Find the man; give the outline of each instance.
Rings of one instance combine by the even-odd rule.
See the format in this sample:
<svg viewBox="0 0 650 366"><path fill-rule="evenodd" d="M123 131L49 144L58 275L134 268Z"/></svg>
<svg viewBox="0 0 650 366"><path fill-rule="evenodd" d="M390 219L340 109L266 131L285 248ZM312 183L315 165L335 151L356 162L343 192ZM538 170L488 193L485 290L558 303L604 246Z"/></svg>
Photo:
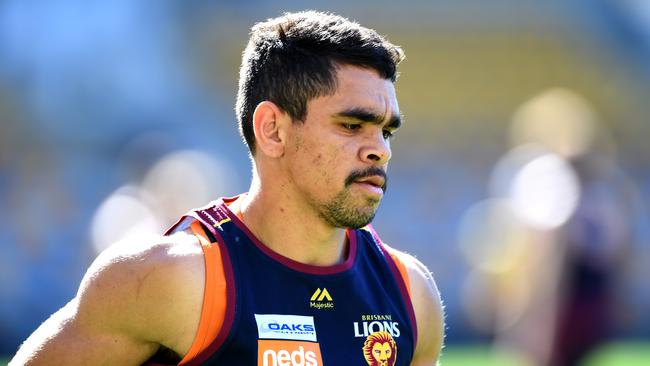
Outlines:
<svg viewBox="0 0 650 366"><path fill-rule="evenodd" d="M255 25L242 62L237 109L240 129L251 152L254 169L249 193L219 200L182 218L162 239L119 243L102 253L90 267L75 298L40 326L22 346L10 365L138 365L144 363L232 365L436 365L443 338L442 310L438 292L428 270L416 259L382 244L370 225L386 188L386 168L391 155L389 139L401 123L393 82L403 52L373 31L335 15L302 11Z"/></svg>

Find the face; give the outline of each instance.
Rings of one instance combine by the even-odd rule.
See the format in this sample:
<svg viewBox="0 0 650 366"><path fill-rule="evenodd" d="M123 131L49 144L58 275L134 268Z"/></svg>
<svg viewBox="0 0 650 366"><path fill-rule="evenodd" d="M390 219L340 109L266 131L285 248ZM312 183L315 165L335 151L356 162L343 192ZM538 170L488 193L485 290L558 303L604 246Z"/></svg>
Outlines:
<svg viewBox="0 0 650 366"><path fill-rule="evenodd" d="M386 169L391 156L390 138L400 125L399 110L392 81L381 78L375 71L353 66L340 66L337 75L337 92L333 95L316 98L308 103L306 120L302 123L293 123L289 129L285 157L291 180L306 203L324 220L333 227L348 228L359 228L368 224L373 218L386 188Z"/></svg>
<svg viewBox="0 0 650 366"><path fill-rule="evenodd" d="M386 365L392 354L392 350L389 343L381 343L377 342L372 348L372 357L376 360L378 365L382 366Z"/></svg>

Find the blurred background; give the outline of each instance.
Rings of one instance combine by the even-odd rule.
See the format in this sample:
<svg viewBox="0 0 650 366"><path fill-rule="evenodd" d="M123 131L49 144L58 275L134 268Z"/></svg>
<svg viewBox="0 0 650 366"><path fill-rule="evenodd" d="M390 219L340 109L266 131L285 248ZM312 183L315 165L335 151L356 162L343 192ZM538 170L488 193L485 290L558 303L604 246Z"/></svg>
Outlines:
<svg viewBox="0 0 650 366"><path fill-rule="evenodd" d="M120 238L140 232L160 232L188 209L223 195L233 195L248 189L250 166L245 147L237 133L234 109L240 58L252 23L290 11L310 8L336 12L375 29L403 47L408 58L401 64L397 90L405 124L393 142L393 158L389 172L392 184L373 225L385 241L416 255L433 271L446 306L447 337L442 365L650 365L650 218L649 214L650 180L650 2L643 0L452 0L392 2L380 0L314 2L121 0L107 2L7 0L0 2L0 353L8 357L41 322L73 297L85 270L98 252Z"/></svg>

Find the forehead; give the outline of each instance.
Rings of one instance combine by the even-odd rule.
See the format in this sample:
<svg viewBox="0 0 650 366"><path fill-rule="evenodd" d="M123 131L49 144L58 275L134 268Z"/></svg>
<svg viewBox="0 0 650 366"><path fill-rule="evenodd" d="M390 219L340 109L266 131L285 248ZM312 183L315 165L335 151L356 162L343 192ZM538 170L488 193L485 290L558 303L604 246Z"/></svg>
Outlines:
<svg viewBox="0 0 650 366"><path fill-rule="evenodd" d="M350 65L342 65L337 68L337 89L335 94L316 98L310 101L308 105L309 112L335 114L343 110L348 110L352 108L364 108L388 119L392 115L399 115L399 109L394 86L391 81L383 78L374 70Z"/></svg>

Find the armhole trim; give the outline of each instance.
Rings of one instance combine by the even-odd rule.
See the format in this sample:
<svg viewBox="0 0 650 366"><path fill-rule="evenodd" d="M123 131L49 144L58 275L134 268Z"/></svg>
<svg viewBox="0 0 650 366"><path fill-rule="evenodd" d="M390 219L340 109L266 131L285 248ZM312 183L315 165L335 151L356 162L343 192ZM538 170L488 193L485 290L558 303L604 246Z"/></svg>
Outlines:
<svg viewBox="0 0 650 366"><path fill-rule="evenodd" d="M389 246L384 244L386 250L395 263L404 282L406 286L407 291L410 298L412 298L410 278L408 271L405 264L401 258L400 258L399 254L396 250Z"/></svg>
<svg viewBox="0 0 650 366"><path fill-rule="evenodd" d="M225 320L227 305L227 293L226 278L220 246L216 243L211 243L206 233L201 225L198 221L194 221L190 226L191 231L198 239L200 243L204 254L205 268L205 285L203 302L199 326L193 342L188 353L184 356L179 365L186 365L190 364L214 342L220 332Z"/></svg>
<svg viewBox="0 0 650 366"><path fill-rule="evenodd" d="M395 277L400 277L399 280L396 278L399 287L402 293L402 295L411 324L413 337L413 349L414 355L416 350L418 338L417 324L417 320L415 315L415 311L411 295L410 277L407 271L407 269L404 263L398 255L396 250L380 242L380 247L383 252L388 263Z"/></svg>
<svg viewBox="0 0 650 366"><path fill-rule="evenodd" d="M405 264L399 256L399 252L384 243L379 237L372 226L368 224L367 229L372 235L390 268L397 283L398 287L401 292L408 316L411 323L413 339L413 351L415 355L418 340L417 321L415 311L411 295L410 277Z"/></svg>

